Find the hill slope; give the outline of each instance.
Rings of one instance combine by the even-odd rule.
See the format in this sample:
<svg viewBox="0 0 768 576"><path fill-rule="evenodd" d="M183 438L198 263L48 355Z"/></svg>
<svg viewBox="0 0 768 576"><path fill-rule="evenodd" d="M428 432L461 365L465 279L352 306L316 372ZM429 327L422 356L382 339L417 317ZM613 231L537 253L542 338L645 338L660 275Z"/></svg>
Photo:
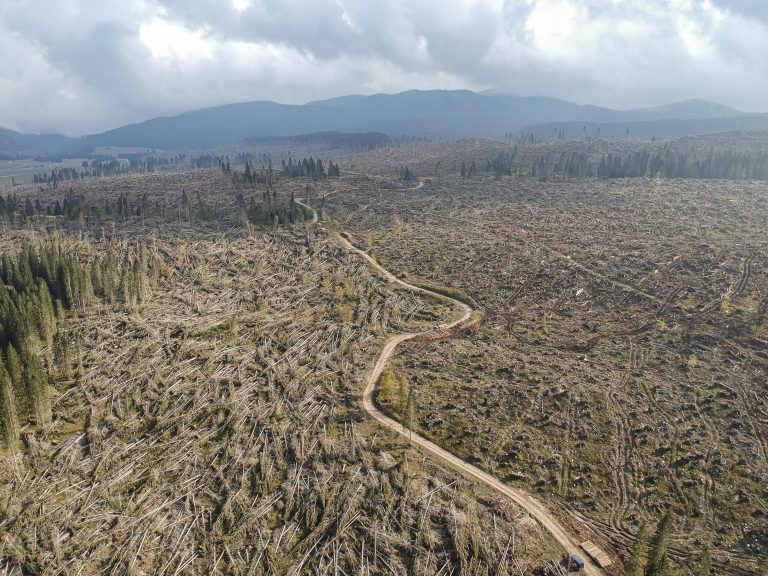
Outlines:
<svg viewBox="0 0 768 576"><path fill-rule="evenodd" d="M570 122L581 131L585 123L607 126L612 125L639 124L654 122L659 126L634 126L632 132L639 135L675 137L724 130L741 130L755 118L768 118L764 115L748 115L728 107L701 100L691 100L655 108L621 111L540 96L524 97L494 93L480 94L465 90L448 91L440 90L422 91L413 90L396 94L352 95L298 105L288 105L267 101L247 102L191 111L171 117L160 117L74 140L61 136L31 136L15 133L4 142L0 133L0 154L51 154L62 150L66 152L97 146L135 146L164 149L208 149L241 142L250 137L281 136L333 131L344 132L381 132L396 136L402 135L444 139L472 136L499 137L506 133L523 131L530 126L536 126L536 132Z"/></svg>
<svg viewBox="0 0 768 576"><path fill-rule="evenodd" d="M66 147L72 144L74 140L63 135L57 134L48 134L42 135L28 134L24 134L11 130L0 128L0 158L9 159L24 157L53 154Z"/></svg>
<svg viewBox="0 0 768 576"><path fill-rule="evenodd" d="M696 124L700 120L744 118L744 114L724 106L699 100L692 100L649 109L621 111L589 105L582 105L547 97L523 97L500 94L480 94L465 90L449 91L438 90L426 91L411 90L403 93L340 97L299 106L262 101L237 104L193 111L173 117L157 118L85 138L86 143L94 145L145 146L161 148L212 147L235 143L249 137L262 136L284 136L321 131L373 132L444 139L468 136L497 136L542 123L586 122L593 123L659 122L666 119L687 120L688 124L676 124L668 135L677 136L702 133L711 130L707 124ZM738 126L723 122L712 125L717 129L740 130L744 120Z"/></svg>

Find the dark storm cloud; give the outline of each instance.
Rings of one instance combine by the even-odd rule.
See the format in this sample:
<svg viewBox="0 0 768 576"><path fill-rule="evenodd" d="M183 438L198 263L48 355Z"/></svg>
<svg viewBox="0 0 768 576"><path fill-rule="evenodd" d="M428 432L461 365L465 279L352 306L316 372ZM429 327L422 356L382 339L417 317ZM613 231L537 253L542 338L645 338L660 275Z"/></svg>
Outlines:
<svg viewBox="0 0 768 576"><path fill-rule="evenodd" d="M768 3L764 0L714 0L714 3L719 7L732 13L740 15L749 18L756 18L768 23Z"/></svg>
<svg viewBox="0 0 768 576"><path fill-rule="evenodd" d="M637 107L697 96L752 110L762 108L768 75L762 56L768 52L768 7L760 0L452 0L236 0L122 0L2 0L0 16L0 125L33 131L56 130L81 134L153 116L235 101L269 99L294 103L348 93L392 92L412 88L490 88L520 94L540 94L616 107Z"/></svg>
<svg viewBox="0 0 768 576"><path fill-rule="evenodd" d="M320 60L331 60L346 56L380 58L406 66L420 67L424 62L419 53L426 48L436 64L454 67L475 65L497 34L500 23L496 14L483 3L454 9L443 0L423 0L419 2L383 1L374 3L364 0L269 0L255 1L242 12L221 9L221 3L208 0L192 3L180 0L159 0L169 13L191 27L206 27L209 34L220 39L276 43L288 46Z"/></svg>

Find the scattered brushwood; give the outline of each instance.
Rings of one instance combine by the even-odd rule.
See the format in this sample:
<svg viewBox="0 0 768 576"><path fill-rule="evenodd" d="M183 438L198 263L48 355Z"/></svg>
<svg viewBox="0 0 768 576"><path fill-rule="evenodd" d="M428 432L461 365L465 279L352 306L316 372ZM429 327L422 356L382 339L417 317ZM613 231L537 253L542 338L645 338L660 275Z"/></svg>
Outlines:
<svg viewBox="0 0 768 576"><path fill-rule="evenodd" d="M476 168L473 175L481 168L498 158L499 154L509 152L510 146L502 142L480 139L463 139L454 141L435 143L415 141L401 144L395 147L384 148L371 152L361 152L341 159L341 168L342 174L346 171L387 176L397 175L404 176L406 165L410 174L424 177L442 176L448 173L459 174L463 162L466 176L474 160Z"/></svg>
<svg viewBox="0 0 768 576"><path fill-rule="evenodd" d="M406 348L392 368L398 379L406 377L415 400L419 432L502 478L536 490L577 514L618 551L628 551L640 520L649 521L668 508L687 526L672 538L668 556L679 566L695 565L703 542L712 542L713 565L719 573L744 574L754 571L756 559L765 554L768 474L768 406L765 393L768 291L765 183L744 181L638 179L547 181L481 172L470 179L453 172L430 179L419 190L367 189L328 197L325 208L386 268L412 282L464 291L486 315L475 337ZM422 154L441 154L451 147L446 143ZM490 158L499 153L494 143L482 152ZM383 153L378 151L365 161L373 164ZM456 163L468 158L463 147Z"/></svg>
<svg viewBox="0 0 768 576"><path fill-rule="evenodd" d="M505 142L476 139L465 139L437 144L418 142L348 156L342 165L342 170L371 174L403 176L406 164L410 173L425 177L458 175L467 180L491 176L498 180L506 176L544 182L563 181L576 178L626 178L635 177L749 180L768 181L768 155L765 151L768 140L764 132L713 134L669 140L642 141L635 138L617 139L586 137L571 139L538 140L529 138L516 138Z"/></svg>
<svg viewBox="0 0 768 576"><path fill-rule="evenodd" d="M53 189L66 185L73 181L94 178L108 177L124 174L146 174L158 171L176 170L182 168L187 164L185 154L179 154L171 156L146 153L122 153L119 159L111 155L91 154L89 160L83 160L77 165L58 167L53 164L49 173L47 170L33 174L32 179L34 184L47 186Z"/></svg>
<svg viewBox="0 0 768 576"><path fill-rule="evenodd" d="M157 264L156 286L151 296L129 303L104 301L80 309L67 328L76 337L71 380L58 382L52 393L52 421L47 431L26 430L24 453L4 454L0 474L0 570L9 575L32 572L193 574L460 573L514 574L544 562L548 540L531 520L506 501L477 501L471 485L452 472L435 467L393 437L365 422L358 404L362 378L388 334L425 325L419 318L432 305L407 291L393 291L358 258L343 251L324 233L279 230L236 234L185 229L156 232L145 239L147 253ZM67 251L85 262L112 247L117 261L135 244L135 233L125 226L113 234L74 241Z"/></svg>
<svg viewBox="0 0 768 576"><path fill-rule="evenodd" d="M80 232L110 234L121 228L132 229L139 225L145 229L189 228L215 230L249 223L258 227L294 225L310 218L303 208L292 203L290 199L303 200L349 186L335 178L315 180L311 177L279 178L257 186L245 185L239 175L235 182L230 174L214 169L201 169L196 171L149 174L127 174L95 180L80 180L58 188L19 186L0 203L0 229L74 230Z"/></svg>

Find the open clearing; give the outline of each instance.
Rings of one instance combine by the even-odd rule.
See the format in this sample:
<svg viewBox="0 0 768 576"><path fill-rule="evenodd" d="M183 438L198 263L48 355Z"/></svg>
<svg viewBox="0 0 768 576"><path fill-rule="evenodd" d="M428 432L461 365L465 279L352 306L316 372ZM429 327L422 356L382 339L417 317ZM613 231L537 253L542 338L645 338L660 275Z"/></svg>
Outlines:
<svg viewBox="0 0 768 576"><path fill-rule="evenodd" d="M72 378L55 380L53 424L47 430L23 427L23 451L5 458L0 493L0 565L11 574L53 566L68 572L263 573L533 573L587 540L608 551L617 575L642 518L653 525L665 508L674 511L673 573L685 574L710 541L718 574L751 574L768 541L768 408L765 389L768 292L768 188L765 183L651 179L542 181L526 176L458 175L461 162L492 160L504 144L468 141L354 155L338 179L284 178L269 188L243 185L217 169L75 181L72 192L24 185L14 191L46 206L57 201L93 205L70 219L41 215L4 218L3 250L15 254L24 238L37 245L53 232L84 262L109 248L122 259L133 259L140 244L161 265L149 297L100 304L69 319L66 330L76 347ZM414 409L407 416L404 401L374 406L374 386L386 366L410 393ZM255 224L250 216L259 202L296 222L292 226ZM455 298L482 313L466 330L447 330L445 323L461 321ZM421 182L396 180L408 157ZM294 207L312 203L322 215L317 224ZM413 427L416 450L398 435L406 432L398 421Z"/></svg>
<svg viewBox="0 0 768 576"><path fill-rule="evenodd" d="M506 177L500 181L483 175L467 181L454 175L433 179L417 192L363 191L330 197L329 206L362 246L395 273L418 283L464 292L486 313L486 321L476 336L403 349L395 372L408 378L415 393L419 432L512 485L528 486L591 527L618 550L629 544L639 521L671 506L679 520L674 554L681 562L694 561L702 542L713 541L716 561L721 572L750 573L750 562L765 552L768 472L765 441L768 418L765 389L768 289L765 184L720 181L594 180L548 183Z"/></svg>
<svg viewBox="0 0 768 576"><path fill-rule="evenodd" d="M344 573L479 573L520 574L560 558L560 548L528 514L512 502L413 450L398 436L371 424L360 404L366 374L390 334L427 330L454 313L450 304L387 284L358 257L338 247L332 236L307 224L256 230L227 215L234 207L227 180L210 172L120 177L82 182L75 189L100 207L128 190L136 207L140 190L152 206L166 204L167 216L111 218L97 222L72 221L70 231L59 229L67 250L85 261L109 248L120 258L131 258L140 243L159 264L155 286L142 300L100 304L68 320L67 330L76 346L72 379L58 379L53 394L53 423L46 431L24 426L21 452L4 455L0 485L0 557L5 573L58 571L92 573L267 574ZM15 254L23 238L40 244L48 233L26 228L63 226L60 221L40 217L18 231L6 221L3 249ZM192 223L178 212L182 190L201 193L200 218ZM277 201L308 184L285 181ZM62 198L66 192L46 190L38 196L44 202Z"/></svg>

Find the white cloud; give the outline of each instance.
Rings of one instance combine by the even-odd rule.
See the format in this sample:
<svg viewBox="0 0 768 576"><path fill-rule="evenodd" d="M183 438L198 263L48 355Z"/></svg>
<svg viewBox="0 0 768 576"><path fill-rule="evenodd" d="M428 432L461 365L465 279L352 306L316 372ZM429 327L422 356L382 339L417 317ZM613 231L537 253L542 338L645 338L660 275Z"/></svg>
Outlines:
<svg viewBox="0 0 768 576"><path fill-rule="evenodd" d="M213 55L213 42L207 39L203 31L199 30L190 30L182 25L170 22L162 18L157 18L139 25L139 38L157 60L164 61L174 60L184 62L193 62L203 59L211 59Z"/></svg>
<svg viewBox="0 0 768 576"><path fill-rule="evenodd" d="M232 0L232 5L236 12L242 12L248 9L252 4L251 0Z"/></svg>
<svg viewBox="0 0 768 576"><path fill-rule="evenodd" d="M212 0L2 0L0 16L0 125L31 131L62 131L73 134L96 131L157 115L237 101L269 99L292 103L344 94L424 88L494 88L523 95L540 94L622 108L650 105L691 97L703 97L750 110L762 109L768 81L764 57L768 50L768 5L761 0L416 0L232 0L224 3Z"/></svg>
<svg viewBox="0 0 768 576"><path fill-rule="evenodd" d="M533 8L526 22L526 27L532 38L534 47L549 59L563 59L567 61L574 52L571 41L576 32L576 28L581 20L578 7L574 3L567 0L556 0L549 2L541 2Z"/></svg>

